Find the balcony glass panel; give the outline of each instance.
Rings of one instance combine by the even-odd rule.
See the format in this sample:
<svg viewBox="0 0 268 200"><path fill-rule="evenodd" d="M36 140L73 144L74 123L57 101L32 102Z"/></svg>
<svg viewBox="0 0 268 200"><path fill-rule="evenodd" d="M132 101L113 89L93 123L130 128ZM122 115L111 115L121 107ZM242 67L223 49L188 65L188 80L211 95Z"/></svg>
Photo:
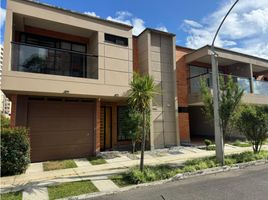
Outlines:
<svg viewBox="0 0 268 200"><path fill-rule="evenodd" d="M254 80L254 94L268 95L268 82L266 81L260 81Z"/></svg>
<svg viewBox="0 0 268 200"><path fill-rule="evenodd" d="M212 73L205 73L207 74L202 74L191 78L189 79L190 83L191 93L199 93L200 91L200 83L201 79L205 79L207 83L207 84L211 89L212 87ZM250 93L250 79L248 78L233 76L231 76L236 83L243 89L245 93ZM228 75L226 74L220 74L220 76L224 77L225 81Z"/></svg>
<svg viewBox="0 0 268 200"><path fill-rule="evenodd" d="M44 47L20 43L12 43L12 70L17 71L36 73L49 74L66 76L86 78L98 79L98 57L77 52L67 50Z"/></svg>

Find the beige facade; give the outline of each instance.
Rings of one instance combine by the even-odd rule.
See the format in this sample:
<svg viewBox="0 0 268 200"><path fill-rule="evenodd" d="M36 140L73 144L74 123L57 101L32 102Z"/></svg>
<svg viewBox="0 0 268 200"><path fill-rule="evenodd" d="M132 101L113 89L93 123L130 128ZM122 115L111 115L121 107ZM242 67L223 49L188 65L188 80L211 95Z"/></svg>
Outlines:
<svg viewBox="0 0 268 200"><path fill-rule="evenodd" d="M3 56L4 50L2 45L0 45L0 90L1 88L0 95L0 110L1 114L2 114L7 117L10 117L11 111L11 102L5 95L2 91L2 77L3 61Z"/></svg>
<svg viewBox="0 0 268 200"><path fill-rule="evenodd" d="M88 139L83 154L77 149L77 157L88 154L95 154L101 150L108 150L130 144L130 140L121 135L120 125L124 120L124 109L133 74L133 68L142 74L151 75L154 79L159 91L151 103L150 149L161 148L178 145L182 142L190 142L190 132L206 135L212 128L206 125L201 112L202 103L199 88L190 88L198 85L198 77L191 78L191 67L201 67L197 74L205 69L209 78L210 58L211 53L209 46L194 50L182 47L176 47L176 36L173 34L147 28L138 36L133 36L131 26L98 18L27 0L7 0L6 25L5 33L3 69L1 89L14 103L11 120L12 126L34 126L31 134L35 135L37 143L31 144L36 147L43 143L47 134L63 132L65 136L64 145L73 146L72 139L78 148L81 141L78 137L73 137L74 131L68 122L77 120L80 116L74 108L82 110L86 108L89 112L83 112L80 126L85 127L81 133L81 138ZM245 88L244 103L268 104L268 61L263 59L222 49L216 48L221 73L232 75L236 81ZM56 41L53 46L22 41L26 38L25 34L41 37L42 42L46 41L45 37ZM72 45L85 46L84 53L72 49ZM57 120L47 120L48 125L41 120L45 117L49 119L57 116ZM59 134L56 138L52 138L51 144L55 146L54 140L62 141ZM57 151L59 156L68 157L62 149ZM71 47L67 50L60 45L67 42ZM54 159L52 150L44 157ZM45 123L46 127L42 135L40 129ZM70 73L64 68L73 69L79 69ZM44 160L38 156L34 160ZM62 130L67 126L71 130ZM108 40L111 35L114 41ZM75 114L75 119L69 119ZM54 121L60 121L60 126ZM58 68L64 72L59 73ZM48 59L54 58L53 62ZM90 123L90 127L86 126Z"/></svg>
<svg viewBox="0 0 268 200"><path fill-rule="evenodd" d="M5 38L5 54L3 74L3 82L2 89L7 93L29 94L48 95L62 95L64 91L68 91L67 96L113 97L116 96L124 97L129 88L129 82L131 79L133 71L132 50L132 27L125 25L109 22L95 18L65 11L27 1L11 0L7 2L7 14ZM92 63L98 67L98 79L85 79L72 77L60 76L45 74L37 74L20 72L11 70L11 54L12 42L15 41L15 32L19 31L23 32L26 26L55 31L62 31L80 36L88 39L88 54L93 54L98 57ZM125 47L105 42L104 35L105 33L113 34L127 38L129 46Z"/></svg>
<svg viewBox="0 0 268 200"><path fill-rule="evenodd" d="M179 144L178 134L177 127L177 99L176 92L175 65L174 51L175 45L175 36L171 34L167 34L153 30L148 29L142 33L138 38L138 45L140 72L143 74L147 74L152 75L154 79L158 89L160 93L152 100L151 121L151 148L161 148L169 146L173 146Z"/></svg>

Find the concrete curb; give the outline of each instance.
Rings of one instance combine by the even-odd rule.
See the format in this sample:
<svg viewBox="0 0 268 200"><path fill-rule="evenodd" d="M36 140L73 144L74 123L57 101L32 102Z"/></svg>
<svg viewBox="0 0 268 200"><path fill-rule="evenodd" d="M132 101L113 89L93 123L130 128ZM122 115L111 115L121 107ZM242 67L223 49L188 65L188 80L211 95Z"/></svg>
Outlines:
<svg viewBox="0 0 268 200"><path fill-rule="evenodd" d="M227 166L211 168L206 169L193 172L182 173L178 174L171 178L163 180L147 183L140 184L136 185L123 187L116 191L106 192L99 192L70 197L59 199L57 200L76 200L89 199L107 195L117 194L117 193L139 188L158 185L170 182L183 180L186 179L191 178L208 175L220 173L230 171L241 169L243 169L254 166L263 165L268 165L268 161L267 159L264 159L260 160L243 163L235 164L231 166Z"/></svg>

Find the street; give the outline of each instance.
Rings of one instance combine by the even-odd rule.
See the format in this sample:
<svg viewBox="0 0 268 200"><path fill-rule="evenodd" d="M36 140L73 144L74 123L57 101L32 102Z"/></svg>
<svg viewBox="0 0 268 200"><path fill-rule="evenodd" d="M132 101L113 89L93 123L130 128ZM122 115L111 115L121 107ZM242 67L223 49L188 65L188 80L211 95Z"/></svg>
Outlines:
<svg viewBox="0 0 268 200"><path fill-rule="evenodd" d="M215 200L263 200L268 199L268 165L263 165L259 166L255 166L244 169L204 176L168 183L161 185L145 187L123 192L116 194L93 198L95 200L135 200L139 199L144 200Z"/></svg>

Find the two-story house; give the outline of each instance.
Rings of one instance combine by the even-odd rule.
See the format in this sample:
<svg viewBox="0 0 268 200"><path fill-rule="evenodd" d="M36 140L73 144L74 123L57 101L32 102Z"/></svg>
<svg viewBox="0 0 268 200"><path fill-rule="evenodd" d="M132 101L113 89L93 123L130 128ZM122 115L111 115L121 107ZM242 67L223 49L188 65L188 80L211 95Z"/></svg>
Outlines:
<svg viewBox="0 0 268 200"><path fill-rule="evenodd" d="M198 78L205 76L210 84L210 52L208 46L195 50L176 46L176 38L174 34L147 28L139 36L133 36L131 26L28 0L7 0L6 21L2 83L2 91L12 100L11 126L24 126L29 128L32 162L39 161L90 156L104 150L119 149L131 143L123 128L126 122L125 114L127 110L127 96L134 71L153 76L156 84L162 91L153 99L151 106L151 127L148 142L151 149L180 145L181 142L190 142L191 136L212 134L212 130L207 127L201 111L202 104L199 91ZM267 80L268 61L263 59L226 50L217 48L219 59L219 65L223 73L233 74L235 78L246 90L245 101L253 103L268 103L267 82L258 79Z"/></svg>

